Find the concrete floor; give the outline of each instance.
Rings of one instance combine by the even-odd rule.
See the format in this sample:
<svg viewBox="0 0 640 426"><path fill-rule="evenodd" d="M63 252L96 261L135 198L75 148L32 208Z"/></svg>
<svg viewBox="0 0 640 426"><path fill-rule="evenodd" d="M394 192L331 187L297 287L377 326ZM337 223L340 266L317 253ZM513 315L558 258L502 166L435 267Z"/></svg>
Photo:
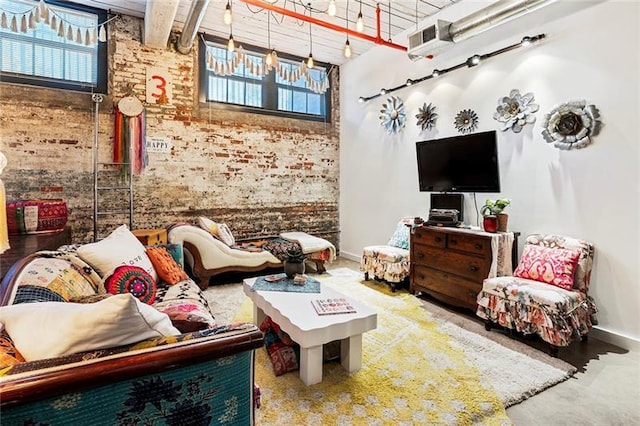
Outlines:
<svg viewBox="0 0 640 426"><path fill-rule="evenodd" d="M566 348L560 349L559 358L576 367L578 371L573 377L507 409L507 413L516 426L590 425L640 425L640 351L629 351L590 337L586 343L576 342ZM340 267L359 268L358 263L343 258L327 265L328 270ZM514 338L543 351L547 350L546 344L538 339L515 336ZM478 326L483 323L472 312L451 308L452 315L459 315L478 322ZM436 303L440 306L445 306L438 302L422 296L429 303ZM505 330L495 329L490 332L508 334Z"/></svg>

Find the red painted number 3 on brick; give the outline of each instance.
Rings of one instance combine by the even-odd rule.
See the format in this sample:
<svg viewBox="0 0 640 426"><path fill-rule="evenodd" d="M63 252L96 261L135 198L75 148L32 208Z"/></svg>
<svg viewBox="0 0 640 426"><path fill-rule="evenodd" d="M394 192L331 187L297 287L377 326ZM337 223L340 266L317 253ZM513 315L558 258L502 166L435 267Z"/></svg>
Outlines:
<svg viewBox="0 0 640 426"><path fill-rule="evenodd" d="M146 89L146 102L150 104L167 104L171 103L172 94L171 93L171 76L167 70L155 68L147 68Z"/></svg>

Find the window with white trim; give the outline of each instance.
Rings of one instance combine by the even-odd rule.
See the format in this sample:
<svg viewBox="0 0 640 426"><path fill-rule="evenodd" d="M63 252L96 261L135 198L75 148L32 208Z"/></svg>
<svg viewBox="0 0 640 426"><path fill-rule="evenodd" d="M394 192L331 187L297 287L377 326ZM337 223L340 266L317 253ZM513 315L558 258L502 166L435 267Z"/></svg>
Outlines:
<svg viewBox="0 0 640 426"><path fill-rule="evenodd" d="M316 90L327 78L327 69L319 64L308 70L308 78L302 74L298 79L286 78L274 69L267 73L262 72L265 66L265 51L256 47L244 48L243 52L250 66L245 62L237 61L237 67L230 69L229 65L234 65L232 61L237 52L229 52L223 43L210 40L201 40L201 81L201 101L226 104L241 110L319 121L330 121L330 89L313 91L312 86L315 82ZM285 76L291 76L300 66L304 59L278 53L278 63ZM227 68L214 70L209 59L213 59L221 67L227 66Z"/></svg>
<svg viewBox="0 0 640 426"><path fill-rule="evenodd" d="M65 2L51 1L46 3L44 13L40 3L27 0L0 0L0 81L81 91L106 93L107 83L107 44L97 40L99 25L105 22L107 15L105 11Z"/></svg>

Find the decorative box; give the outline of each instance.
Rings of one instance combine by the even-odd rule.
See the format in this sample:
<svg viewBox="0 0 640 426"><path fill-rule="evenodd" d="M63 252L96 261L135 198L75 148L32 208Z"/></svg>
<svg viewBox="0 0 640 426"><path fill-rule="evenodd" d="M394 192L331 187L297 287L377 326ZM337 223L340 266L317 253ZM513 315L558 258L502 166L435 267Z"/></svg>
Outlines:
<svg viewBox="0 0 640 426"><path fill-rule="evenodd" d="M15 200L7 202L6 207L8 231L9 235L55 232L63 230L67 222L68 216L68 211L66 202L61 199L44 199L42 200Z"/></svg>

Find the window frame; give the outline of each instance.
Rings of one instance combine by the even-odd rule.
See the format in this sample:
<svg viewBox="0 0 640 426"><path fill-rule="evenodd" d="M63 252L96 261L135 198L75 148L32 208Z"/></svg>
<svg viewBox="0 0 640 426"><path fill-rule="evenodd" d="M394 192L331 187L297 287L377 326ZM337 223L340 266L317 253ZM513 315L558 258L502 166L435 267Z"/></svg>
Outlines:
<svg viewBox="0 0 640 426"><path fill-rule="evenodd" d="M256 107L216 101L207 101L208 80L209 72L207 68L206 50L208 41L224 47L228 41L222 38L205 34L204 36L199 38L199 83L198 98L200 103L206 105L212 104L219 108L231 111L245 112L318 122L331 123L332 119L331 108L331 86L325 93L319 95L325 97L325 106L323 115L317 115L277 110L277 91L284 85L276 83L276 72L272 71L263 77L262 83L263 103L269 103L264 107ZM266 55L269 49L243 43L242 45L245 51L250 54ZM300 63L306 59L278 51L278 58ZM315 68L323 68L329 78L330 64L315 61ZM234 79L234 76L220 76L218 77ZM295 86L285 86L290 90L295 90ZM308 89L304 93L309 93Z"/></svg>
<svg viewBox="0 0 640 426"><path fill-rule="evenodd" d="M10 83L24 85L50 88L91 93L98 93L107 94L108 80L108 42L102 42L98 41L96 58L97 62L97 80L95 84L63 79L59 79L48 77L36 76L4 71L0 70L0 83ZM106 10L91 7L75 3L57 0L47 0L47 4L72 10L90 13L97 15L98 26L107 20L108 14ZM105 31L108 31L106 24Z"/></svg>

